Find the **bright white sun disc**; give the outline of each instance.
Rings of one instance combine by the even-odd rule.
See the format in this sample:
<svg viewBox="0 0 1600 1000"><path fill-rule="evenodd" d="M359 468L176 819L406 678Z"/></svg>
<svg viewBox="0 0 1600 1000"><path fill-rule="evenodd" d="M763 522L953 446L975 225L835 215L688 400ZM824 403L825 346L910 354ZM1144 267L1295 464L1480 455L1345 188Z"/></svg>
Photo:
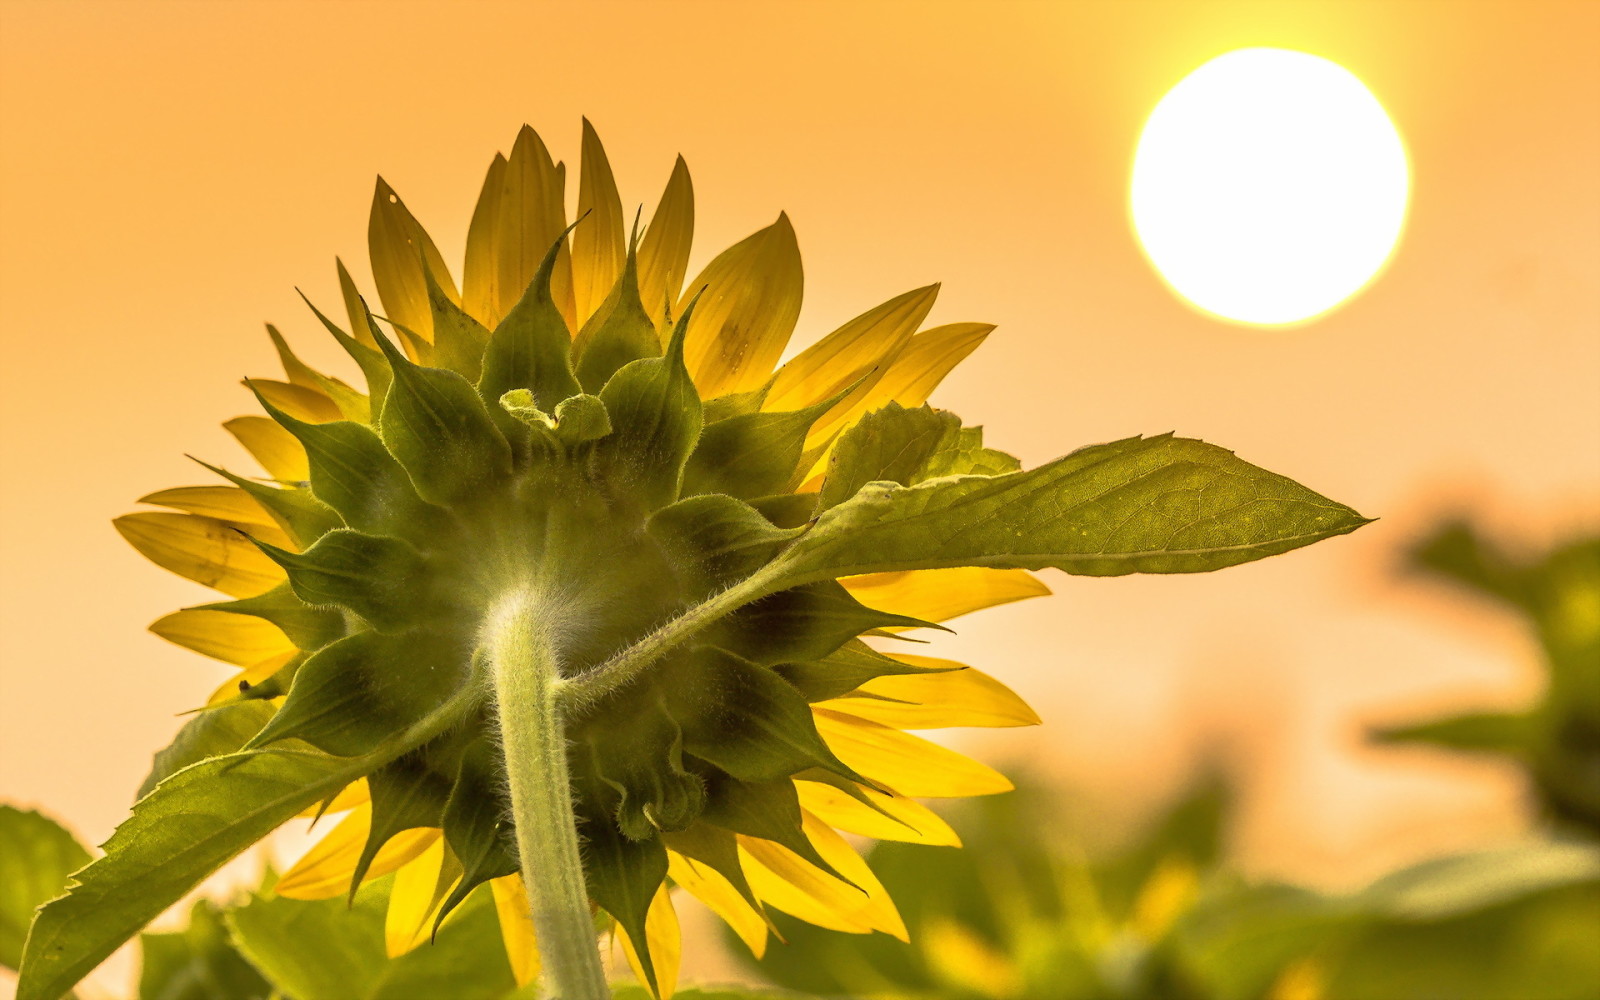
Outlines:
<svg viewBox="0 0 1600 1000"><path fill-rule="evenodd" d="M1255 47L1231 52L1207 62L1179 82L1154 108L1142 132L1135 155L1130 192L1131 217L1141 244L1157 271L1178 294L1202 310L1238 322L1260 325L1296 324L1330 310L1362 289L1381 270L1401 234L1408 200L1409 172L1403 144L1387 113L1361 81L1337 64L1302 52Z"/></svg>

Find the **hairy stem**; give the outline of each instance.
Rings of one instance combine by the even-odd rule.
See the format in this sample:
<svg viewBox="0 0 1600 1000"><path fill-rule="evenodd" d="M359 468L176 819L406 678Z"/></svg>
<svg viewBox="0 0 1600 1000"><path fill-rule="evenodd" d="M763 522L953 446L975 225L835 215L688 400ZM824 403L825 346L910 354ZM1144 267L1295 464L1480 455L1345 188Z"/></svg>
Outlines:
<svg viewBox="0 0 1600 1000"><path fill-rule="evenodd" d="M574 811L560 693L563 687L546 622L541 622L530 600L519 596L502 607L487 636L502 744L509 782L521 869L537 934L547 994L555 1000L605 1000L609 997L585 885Z"/></svg>

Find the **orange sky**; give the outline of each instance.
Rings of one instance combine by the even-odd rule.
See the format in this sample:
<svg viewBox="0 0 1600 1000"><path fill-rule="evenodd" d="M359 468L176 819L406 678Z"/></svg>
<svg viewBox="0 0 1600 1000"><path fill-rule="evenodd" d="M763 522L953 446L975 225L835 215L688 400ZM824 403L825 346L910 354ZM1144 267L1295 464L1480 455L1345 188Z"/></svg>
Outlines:
<svg viewBox="0 0 1600 1000"><path fill-rule="evenodd" d="M1511 622L1390 579L1396 549L1438 512L1466 502L1534 540L1600 519L1600 3L1572 2L554 3L0 2L0 337L4 337L0 470L0 798L43 805L98 842L122 815L150 756L225 670L143 632L147 622L206 593L143 562L109 526L145 491L206 480L183 452L243 468L247 460L217 424L251 408L239 377L273 371L262 321L273 320L314 359L333 359L293 289L335 306L334 253L364 281L365 220L373 175L381 171L456 260L483 169L526 120L571 162L584 114L605 138L626 201L654 202L678 151L688 157L697 192L696 262L788 210L806 260L802 342L892 294L937 279L945 284L933 321L988 320L1001 328L935 397L1031 464L1092 441L1167 429L1213 441L1384 520L1351 537L1213 577L1094 580L1048 575L1055 597L979 615L936 650L981 664L1031 698L1046 726L977 743L1000 755L1049 746L1053 769L1123 804L1147 800L1210 738L1225 738L1249 774L1242 845L1255 868L1325 879L1370 872L1425 848L1518 830L1515 781L1488 766L1354 750L1357 720L1532 690L1531 647ZM1125 184L1141 120L1166 89L1209 57L1252 44L1305 49L1351 68L1387 106L1411 153L1415 196L1405 237L1387 273L1353 303L1307 328L1281 334L1224 326L1178 304L1146 266L1126 223Z"/></svg>

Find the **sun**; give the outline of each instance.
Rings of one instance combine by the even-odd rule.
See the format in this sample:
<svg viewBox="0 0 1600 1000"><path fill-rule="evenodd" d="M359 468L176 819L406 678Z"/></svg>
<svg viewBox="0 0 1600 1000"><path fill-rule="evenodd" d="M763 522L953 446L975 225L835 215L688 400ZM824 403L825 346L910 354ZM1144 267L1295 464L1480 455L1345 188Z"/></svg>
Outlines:
<svg viewBox="0 0 1600 1000"><path fill-rule="evenodd" d="M1241 324L1272 327L1303 323L1332 310L1367 286L1388 261L1402 233L1409 197L1409 167L1401 137L1379 101L1355 75L1331 61L1302 52L1271 48L1250 48L1230 52L1205 63L1174 86L1153 109L1137 144L1130 187L1130 216L1141 245L1160 276L1179 296L1204 312Z"/></svg>

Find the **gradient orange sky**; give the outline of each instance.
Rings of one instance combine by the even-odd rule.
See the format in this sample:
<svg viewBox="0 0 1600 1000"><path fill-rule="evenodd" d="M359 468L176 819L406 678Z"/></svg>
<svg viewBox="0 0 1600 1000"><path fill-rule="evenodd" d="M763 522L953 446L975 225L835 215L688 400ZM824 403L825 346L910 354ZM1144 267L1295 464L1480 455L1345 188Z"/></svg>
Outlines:
<svg viewBox="0 0 1600 1000"><path fill-rule="evenodd" d="M934 651L971 660L1016 686L1043 714L1045 727L967 743L998 756L1029 754L1090 791L1109 817L1151 800L1215 740L1243 767L1246 799L1239 844L1252 868L1326 882L1369 874L1424 850L1514 833L1524 825L1515 778L1488 765L1356 748L1359 723L1424 707L1510 700L1535 690L1532 645L1512 621L1392 576L1397 549L1441 512L1468 505L1533 543L1600 521L1600 3L1586 2L539 3L0 2L0 337L4 337L0 475L0 798L45 807L97 843L123 815L150 757L227 671L143 631L154 618L209 594L144 562L108 523L149 490L207 481L183 452L242 469L249 461L217 424L253 408L238 378L275 371L261 322L274 321L313 359L338 363L293 289L336 308L335 253L365 282L365 222L374 173L382 172L455 261L484 167L526 121L573 163L583 114L600 130L626 200L653 205L679 151L696 180L696 266L787 209L806 257L801 344L890 295L938 279L945 285L932 321L987 320L1000 330L935 396L1031 465L1091 441L1170 430L1207 439L1383 519L1353 536L1211 577L1080 579L1045 573L1056 596L964 620ZM1304 329L1274 333L1222 325L1176 302L1144 262L1126 220L1126 180L1142 118L1169 87L1213 55L1254 44L1304 49L1353 70L1387 107L1413 158L1413 206L1401 247L1383 277L1344 308Z"/></svg>

